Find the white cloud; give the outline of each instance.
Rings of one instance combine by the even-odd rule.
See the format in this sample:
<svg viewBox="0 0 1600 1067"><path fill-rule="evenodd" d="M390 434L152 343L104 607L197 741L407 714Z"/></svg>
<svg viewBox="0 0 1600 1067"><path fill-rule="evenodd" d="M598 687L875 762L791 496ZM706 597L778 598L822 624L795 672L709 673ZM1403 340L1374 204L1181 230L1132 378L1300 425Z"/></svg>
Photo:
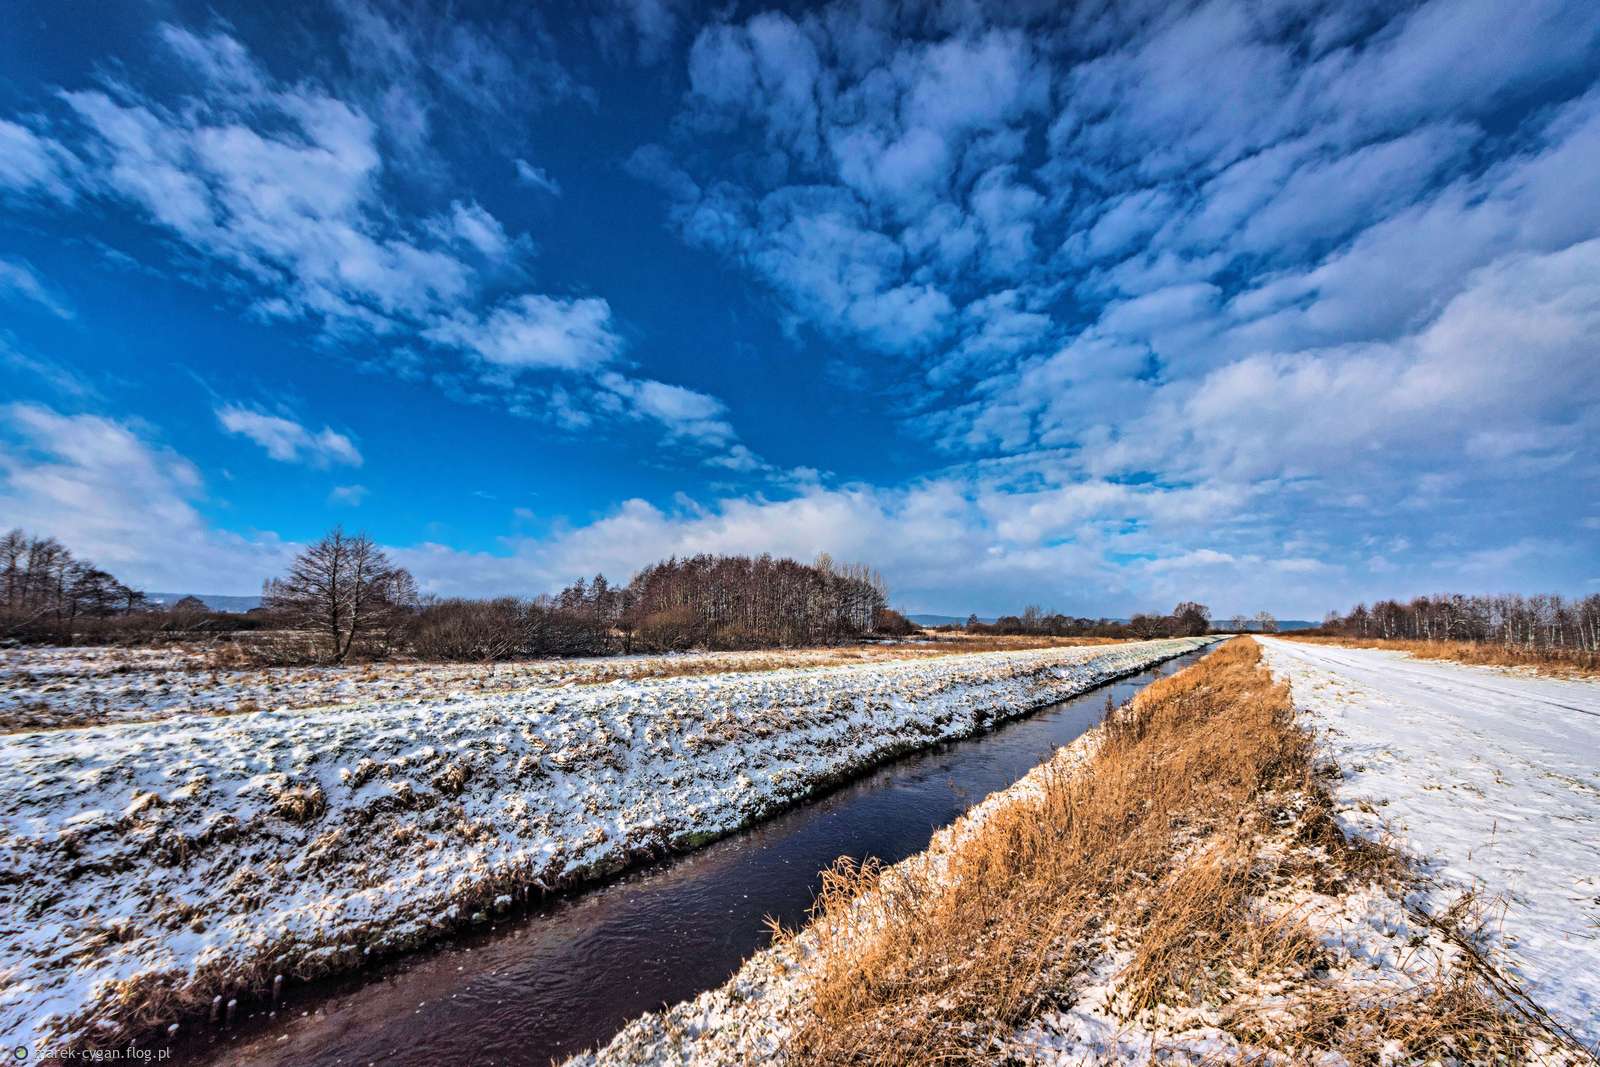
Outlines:
<svg viewBox="0 0 1600 1067"><path fill-rule="evenodd" d="M170 112L147 100L122 101L96 89L62 94L92 135L84 150L93 164L93 187L128 199L197 250L223 261L276 292L273 307L290 314L379 331L395 328L395 317L426 316L470 293L472 270L449 252L423 246L390 223L376 190L381 163L374 126L368 116L306 82L284 90L228 83L227 89L253 94L233 106L230 95L214 97L209 107ZM221 50L221 37L193 44ZM217 65L232 65L232 51Z"/></svg>
<svg viewBox="0 0 1600 1067"><path fill-rule="evenodd" d="M175 55L194 71L211 91L237 94L246 101L259 97L267 91L268 78L245 47L226 33L215 32L202 36L169 22L159 27L159 36Z"/></svg>
<svg viewBox="0 0 1600 1067"><path fill-rule="evenodd" d="M330 491L328 499L330 504L343 506L358 507L370 495L370 491L366 486L359 484L353 484L344 486L336 486Z"/></svg>
<svg viewBox="0 0 1600 1067"><path fill-rule="evenodd" d="M543 168L534 165L523 159L519 158L514 161L518 178L523 184L555 196L560 196L562 191L559 182Z"/></svg>
<svg viewBox="0 0 1600 1067"><path fill-rule="evenodd" d="M247 594L258 591L261 579L280 572L297 547L269 534L245 536L214 529L196 508L204 493L200 473L186 458L148 441L125 423L91 415L64 415L40 405L12 404L0 409L0 511L9 523L62 540L75 554L91 560L137 588Z"/></svg>
<svg viewBox="0 0 1600 1067"><path fill-rule="evenodd" d="M1403 455L1410 461L1458 455L1484 428L1494 428L1502 445L1522 439L1522 449L1477 449L1480 460L1527 451L1527 442L1563 444L1600 432L1600 385L1591 371L1600 355L1600 242L1597 238L1548 255L1513 254L1472 275L1466 288L1418 332L1391 342L1251 356L1220 367L1195 383L1176 382L1156 392L1147 413L1125 426L1114 443L1084 458L1091 470L1159 469L1185 477L1263 478L1281 473L1315 471L1329 477L1369 478L1374 473L1357 457Z"/></svg>
<svg viewBox="0 0 1600 1067"><path fill-rule="evenodd" d="M898 488L852 485L830 488L796 474L790 497L730 496L702 504L683 496L670 509L632 498L597 520L575 526L558 520L542 539L508 537L498 553L470 552L430 543L390 548L429 591L479 595L544 592L598 570L620 580L664 555L715 552L862 559L884 568L899 605L914 609L995 612L1032 602L1078 614L1168 609L1179 598L1198 597L1222 612L1267 606L1281 614L1317 614L1328 606L1393 591L1393 582L1415 579L1415 569L1381 575L1388 586L1350 585L1350 573L1323 548L1281 537L1275 554L1238 546L1237 530L1257 522L1251 504L1270 498L1262 490L1134 485L1075 478L1046 463L942 476ZM64 416L39 407L12 405L0 419L13 444L0 444L0 507L11 522L64 537L73 548L145 586L241 592L282 569L294 547L267 533L244 537L211 528L195 508L203 490L195 466L126 425L93 416ZM1531 566L1539 554L1524 546L1507 555L1467 554L1425 580L1497 581L1494 563ZM357 503L361 486L335 488L329 503ZM1562 547L1540 543L1546 557ZM218 574L235 583L222 590Z"/></svg>
<svg viewBox="0 0 1600 1067"><path fill-rule="evenodd" d="M511 368L554 368L568 370L592 370L612 360L621 350L622 340L612 327L610 305L601 298L559 298L525 293L504 303L480 318L462 311L425 331L424 335L435 342L469 351L491 364Z"/></svg>
<svg viewBox="0 0 1600 1067"><path fill-rule="evenodd" d="M74 160L70 153L57 142L14 122L0 118L0 189L23 195L41 195L52 200L71 201L75 195L69 176Z"/></svg>
<svg viewBox="0 0 1600 1067"><path fill-rule="evenodd" d="M655 420L673 435L712 445L730 443L736 435L724 418L726 406L714 397L684 387L647 379L633 379L609 371L600 377L599 384L613 396L625 402L627 410L635 416Z"/></svg>
<svg viewBox="0 0 1600 1067"><path fill-rule="evenodd" d="M476 202L454 201L447 215L430 223L430 229L449 240L459 240L488 259L497 260L506 256L514 243L498 219Z"/></svg>
<svg viewBox="0 0 1600 1067"><path fill-rule="evenodd" d="M51 290L39 277L27 261L6 259L0 256L0 295L13 294L36 304L60 318L73 319L74 313L68 304Z"/></svg>
<svg viewBox="0 0 1600 1067"><path fill-rule="evenodd" d="M234 404L226 404L216 409L215 413L222 427L231 433L243 436L261 446L271 458L282 462L301 463L316 467L336 465L362 466L363 458L355 445L347 436L327 427L318 432L313 432L293 419Z"/></svg>

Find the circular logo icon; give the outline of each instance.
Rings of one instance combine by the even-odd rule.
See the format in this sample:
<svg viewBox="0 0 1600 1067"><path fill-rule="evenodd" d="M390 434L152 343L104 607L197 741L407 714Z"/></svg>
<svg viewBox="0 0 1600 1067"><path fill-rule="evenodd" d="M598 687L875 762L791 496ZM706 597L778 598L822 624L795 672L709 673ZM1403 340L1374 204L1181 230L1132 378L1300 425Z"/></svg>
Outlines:
<svg viewBox="0 0 1600 1067"><path fill-rule="evenodd" d="M28 1048L24 1045L15 1046L13 1053L13 1058L18 1061L23 1061L27 1059L29 1054Z"/></svg>

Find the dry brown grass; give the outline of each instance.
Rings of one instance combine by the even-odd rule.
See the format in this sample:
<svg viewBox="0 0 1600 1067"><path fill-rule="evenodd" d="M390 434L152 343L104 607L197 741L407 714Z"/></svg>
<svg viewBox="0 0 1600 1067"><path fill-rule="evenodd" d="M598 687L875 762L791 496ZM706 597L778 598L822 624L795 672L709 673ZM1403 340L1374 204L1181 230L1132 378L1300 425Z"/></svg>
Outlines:
<svg viewBox="0 0 1600 1067"><path fill-rule="evenodd" d="M827 873L809 932L815 946L807 981L812 1012L793 1039L791 1062L834 1064L993 1063L1016 1028L1069 998L1073 980L1112 944L1133 945L1133 961L1117 976L1119 1012L1148 1021L1160 1010L1233 1003L1224 1023L1242 1043L1276 1049L1297 1063L1332 1050L1356 1064L1379 1063L1386 1042L1397 1041L1418 1060L1443 1053L1478 1062L1519 1059L1539 1026L1506 1005L1476 971L1455 967L1382 1004L1322 980L1328 952L1298 918L1273 915L1256 904L1276 885L1310 881L1333 893L1354 881L1406 878L1401 858L1374 846L1346 844L1313 771L1311 737L1296 724L1287 687L1273 682L1253 641L1239 638L1189 669L1146 688L1130 709L1110 718L1098 749L1076 773L1048 772L1038 795L1001 807L929 860L888 870L843 863ZM1265 981L1294 1002L1275 1001L1271 1019L1257 1018L1246 990ZM1268 839L1295 843L1294 860L1263 858Z"/></svg>
<svg viewBox="0 0 1600 1067"><path fill-rule="evenodd" d="M1276 635L1308 643L1346 647L1377 648L1404 652L1421 659L1446 660L1477 665L1526 668L1555 677L1600 677L1600 653L1557 649L1537 649L1489 642L1411 640L1310 635L1285 633Z"/></svg>

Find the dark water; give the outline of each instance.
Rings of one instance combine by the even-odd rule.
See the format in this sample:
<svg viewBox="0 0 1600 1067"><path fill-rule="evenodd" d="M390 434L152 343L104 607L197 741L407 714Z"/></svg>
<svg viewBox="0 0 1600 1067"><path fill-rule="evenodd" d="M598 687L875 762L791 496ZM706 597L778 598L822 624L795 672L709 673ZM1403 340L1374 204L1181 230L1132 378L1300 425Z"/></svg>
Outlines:
<svg viewBox="0 0 1600 1067"><path fill-rule="evenodd" d="M1198 651L966 740L943 744L885 765L849 785L701 850L640 869L619 880L501 922L492 930L454 939L441 948L335 981L290 989L275 1015L245 1013L232 1030L204 1026L173 1050L175 1061L279 1065L540 1064L605 1042L631 1018L719 985L769 940L763 920L770 915L793 927L802 921L819 885L819 872L843 855L894 862L925 848L932 834L989 793L1006 787L1099 721L1108 695L1118 705L1155 680L1202 656Z"/></svg>

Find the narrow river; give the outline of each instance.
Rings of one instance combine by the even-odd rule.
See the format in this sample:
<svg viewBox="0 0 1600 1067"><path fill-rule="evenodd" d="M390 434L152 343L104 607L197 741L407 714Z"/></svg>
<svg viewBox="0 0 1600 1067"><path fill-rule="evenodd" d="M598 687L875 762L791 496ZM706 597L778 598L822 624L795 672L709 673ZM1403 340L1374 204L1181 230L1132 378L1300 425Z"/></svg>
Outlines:
<svg viewBox="0 0 1600 1067"><path fill-rule="evenodd" d="M606 1041L631 1018L720 984L769 939L763 921L770 915L791 926L802 922L819 884L819 872L841 855L896 861L925 848L932 834L991 792L1006 787L1099 721L1108 697L1119 705L1151 682L1201 657L1200 650L968 739L940 745L892 762L828 794L696 852L638 869L619 880L506 919L492 928L352 976L290 989L276 1012L245 1014L232 1029L201 1027L173 1049L173 1062L266 1065L544 1064Z"/></svg>

